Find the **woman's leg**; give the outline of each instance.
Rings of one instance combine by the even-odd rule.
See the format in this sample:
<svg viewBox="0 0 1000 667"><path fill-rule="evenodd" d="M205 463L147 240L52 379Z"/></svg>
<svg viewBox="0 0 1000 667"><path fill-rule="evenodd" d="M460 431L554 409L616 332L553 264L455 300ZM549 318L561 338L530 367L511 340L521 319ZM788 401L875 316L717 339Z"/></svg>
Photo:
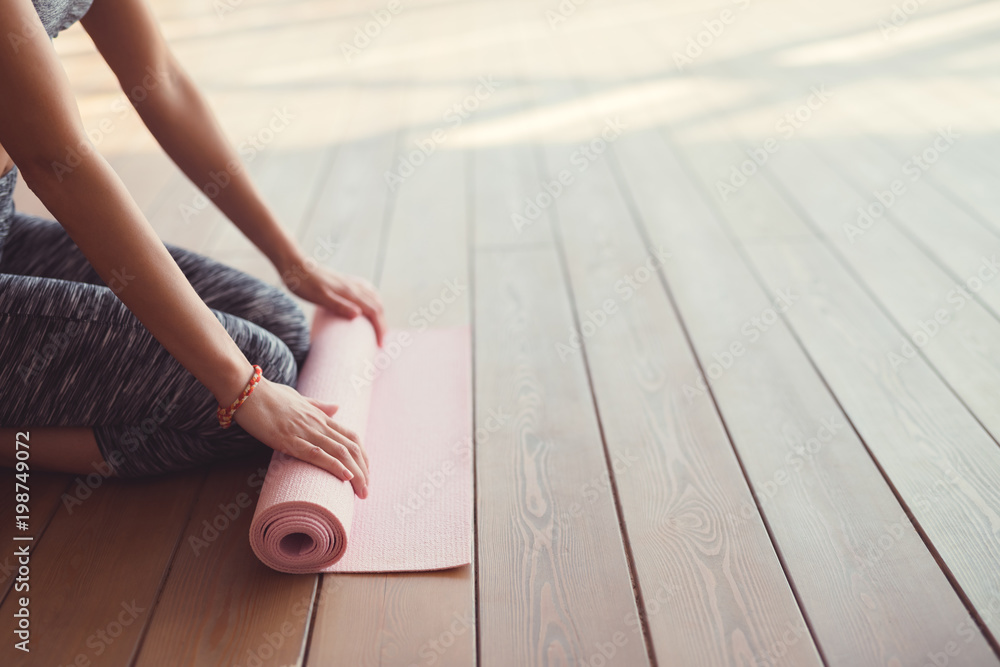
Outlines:
<svg viewBox="0 0 1000 667"><path fill-rule="evenodd" d="M77 252L67 252L57 224L22 218L13 226L0 271L34 271L63 279L0 273L0 427L91 426L98 450L118 475L136 476L192 467L265 447L237 426L223 432L216 423L214 398L154 340L107 286L103 286ZM179 250L180 260L200 283L200 291L216 303L239 306L263 323L280 330L297 349L294 354L282 338L256 324L226 312L215 313L250 360L261 365L270 380L295 385L298 365L308 349L308 333L301 311L279 291L243 274ZM58 458L59 443L72 442L73 433L47 444L38 442L33 449L46 449L41 455ZM127 289L128 267L122 267L120 288ZM91 279L85 282L68 282L66 277ZM62 263L49 259L62 254Z"/></svg>
<svg viewBox="0 0 1000 667"><path fill-rule="evenodd" d="M243 272L182 248L166 244L169 251L198 294L210 308L227 313L261 326L285 342L300 367L309 350L309 332L308 323L301 309L285 292ZM104 285L101 279L62 227L54 221L18 214L15 218L0 261L0 272ZM126 289L132 277L128 266L122 266L110 287L115 291Z"/></svg>
<svg viewBox="0 0 1000 667"><path fill-rule="evenodd" d="M106 286L0 273L0 403L0 426L30 431L31 427L90 426L104 460L121 476L139 476L199 466L212 461L260 450L264 447L236 425L223 432L215 419L215 398L154 339ZM294 385L298 369L291 352L280 339L260 327L229 314L213 311L249 359L262 366L270 380ZM58 456L54 445L36 441L32 449L42 456Z"/></svg>
<svg viewBox="0 0 1000 667"><path fill-rule="evenodd" d="M29 449L30 455L29 459L32 469L79 474L88 474L99 468L104 460L91 427L32 427L30 431ZM25 429L9 428L0 428L0 467L13 467L16 462L16 443L25 439L17 437L19 433L23 433ZM30 448L33 443L45 444L38 447Z"/></svg>

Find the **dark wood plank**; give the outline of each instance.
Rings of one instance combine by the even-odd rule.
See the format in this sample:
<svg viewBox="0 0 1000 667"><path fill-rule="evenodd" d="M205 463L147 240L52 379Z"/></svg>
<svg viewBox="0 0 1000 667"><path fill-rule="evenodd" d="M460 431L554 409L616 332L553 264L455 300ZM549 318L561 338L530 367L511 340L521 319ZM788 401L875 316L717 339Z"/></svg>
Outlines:
<svg viewBox="0 0 1000 667"><path fill-rule="evenodd" d="M59 508L32 556L30 600L32 637L30 657L14 650L12 642L4 642L0 649L0 663L12 665L57 665L89 660L117 665L128 664L135 653L189 515L197 491L206 476L203 471L132 481L104 480L82 504ZM7 637L13 637L15 596L9 596L0 607L0 626Z"/></svg>
<svg viewBox="0 0 1000 667"><path fill-rule="evenodd" d="M46 529L62 499L63 492L76 493L76 484L72 483L69 475L35 472L29 470L28 483L30 495L28 505L30 518L27 531L18 530L15 523L15 502L5 502L0 509L0 544L9 545L0 556L0 604L11 591L18 573L18 559L15 555L15 550L20 546L14 537L28 535L34 538L26 543L32 551L43 538ZM2 468L0 472L0 484L12 494L15 490L15 473L14 468ZM86 478L81 481L86 486Z"/></svg>

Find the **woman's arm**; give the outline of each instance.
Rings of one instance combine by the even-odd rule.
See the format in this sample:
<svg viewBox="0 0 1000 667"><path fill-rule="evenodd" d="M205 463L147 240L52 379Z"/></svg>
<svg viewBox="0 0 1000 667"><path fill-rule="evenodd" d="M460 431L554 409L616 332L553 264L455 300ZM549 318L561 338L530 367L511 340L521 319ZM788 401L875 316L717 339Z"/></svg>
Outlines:
<svg viewBox="0 0 1000 667"><path fill-rule="evenodd" d="M212 201L273 263L289 289L305 299L326 307L343 316L352 317L362 313L371 319L380 342L385 328L382 304L373 286L358 278L341 275L310 262L263 201L253 184L239 156L221 130L205 99L170 51L153 15L144 0L96 0L82 22L145 124L162 147L194 184L214 194Z"/></svg>
<svg viewBox="0 0 1000 667"><path fill-rule="evenodd" d="M119 284L115 293L168 352L210 390L221 404L229 404L241 391L252 373L251 365L212 312L197 295L114 172L94 148L85 134L67 79L30 0L6 0L0 4L0 35L16 35L18 39L0 39L0 142L16 163L29 186L59 221L107 285ZM346 478L353 473L357 491L362 494L367 475L363 454L352 434L342 432L330 418L331 406L314 404L287 386L263 382L237 414L237 420L246 430L269 446L314 463ZM82 156L76 168L62 168L71 149ZM115 271L134 276L126 285L115 281Z"/></svg>

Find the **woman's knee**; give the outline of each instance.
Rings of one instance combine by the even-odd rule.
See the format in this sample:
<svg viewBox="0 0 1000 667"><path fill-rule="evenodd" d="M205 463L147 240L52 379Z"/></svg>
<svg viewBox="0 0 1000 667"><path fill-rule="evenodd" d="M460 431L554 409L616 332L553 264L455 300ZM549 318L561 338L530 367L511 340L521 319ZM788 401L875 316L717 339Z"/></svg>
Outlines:
<svg viewBox="0 0 1000 667"><path fill-rule="evenodd" d="M265 284L266 289L261 290L244 319L257 325L272 333L284 342L292 354L297 366L301 367L309 350L310 336L309 322L304 312L294 300L280 289Z"/></svg>
<svg viewBox="0 0 1000 667"><path fill-rule="evenodd" d="M229 313L214 311L217 317L250 362L261 367L266 378L271 381L296 387L300 362L296 354L282 337L258 324Z"/></svg>
<svg viewBox="0 0 1000 667"><path fill-rule="evenodd" d="M309 326L306 316L296 302L283 290L246 273L190 251L168 245L169 250L198 294L212 309L233 315L263 328L281 339L290 350L298 365L304 361L309 348Z"/></svg>

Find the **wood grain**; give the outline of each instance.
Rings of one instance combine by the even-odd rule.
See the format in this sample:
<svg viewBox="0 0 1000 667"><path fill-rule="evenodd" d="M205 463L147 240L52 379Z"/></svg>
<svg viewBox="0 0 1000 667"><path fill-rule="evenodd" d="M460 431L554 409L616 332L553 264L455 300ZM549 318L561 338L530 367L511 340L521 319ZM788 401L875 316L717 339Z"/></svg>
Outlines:
<svg viewBox="0 0 1000 667"><path fill-rule="evenodd" d="M614 504L608 487L594 488L595 502L589 504L581 493L607 473L601 438L582 361L575 358L563 364L553 352L556 343L563 340L573 323L556 256L551 248L511 251L478 251L476 266L476 407L479 425L490 411L508 418L494 420L495 428L477 437L477 454L481 665L586 664L605 647L609 666L648 664L645 643L625 625L637 612Z"/></svg>
<svg viewBox="0 0 1000 667"><path fill-rule="evenodd" d="M636 566L647 622L658 660L667 664L728 665L759 660L787 642L781 638L792 628L797 639L773 664L820 665L820 660L710 395L689 381L701 374L668 298L658 279L657 267L682 249L646 246L637 233L606 160L596 160L555 204L573 288L578 330L583 327L582 342L597 399L613 477ZM553 165L567 163L566 148L554 147L548 151ZM565 352L575 360L583 352ZM752 610L744 605L747 599L754 599Z"/></svg>
<svg viewBox="0 0 1000 667"><path fill-rule="evenodd" d="M789 243L752 243L746 248L759 272L770 285L788 285L803 298L788 315L791 325L898 493L965 594L981 612L986 626L997 638L1000 619L990 608L1000 608L1000 538L991 526L1000 525L1000 448L922 358L894 366L885 353L896 345L901 333L818 240ZM872 558L896 557L893 544L886 550L885 543L873 545Z"/></svg>
<svg viewBox="0 0 1000 667"><path fill-rule="evenodd" d="M0 661L9 665L68 664L80 659L119 665L128 664L135 653L189 515L197 491L206 475L201 471L146 480L124 481L106 479L80 504L59 508L31 557L30 607L32 622L31 655L15 651L11 641L0 646ZM9 595L0 608L4 635L13 636L15 599Z"/></svg>
<svg viewBox="0 0 1000 667"><path fill-rule="evenodd" d="M649 134L622 138L614 148L630 155L621 164L653 242L686 249L664 268L724 419L824 657L828 664L862 665L911 664L952 641L952 630L967 614L846 418L792 335L780 320L772 322L766 311L780 303L776 293L762 291L702 197L712 187L705 166L701 190L691 193L689 177L668 148ZM869 561L871 545L892 530L906 559ZM719 208L720 214L738 226L739 208ZM725 354L738 341L745 351L727 362Z"/></svg>
<svg viewBox="0 0 1000 667"><path fill-rule="evenodd" d="M858 206L863 206L867 200L829 167L816 161L810 166L811 178L804 177L800 166L790 169L777 160L774 167L781 168L781 180L791 197L807 207L817 231L875 296L905 334L892 352L901 357L911 349L927 358L967 406L996 438L1000 433L1000 422L991 397L1000 385L1000 368L992 343L1000 333L1000 322L977 301L956 290L956 281L924 253L922 248L891 224L874 224L852 244L842 230L845 222L854 220ZM808 159L791 145L785 157ZM975 278L982 260L969 268L966 277ZM928 337L921 325L931 331L928 319L937 327ZM822 188L809 185L823 183Z"/></svg>
<svg viewBox="0 0 1000 667"><path fill-rule="evenodd" d="M13 538L18 535L29 535L34 538L25 544L33 551L44 537L45 532L61 501L63 492L75 493L75 485L70 487L72 477L66 475L50 473L30 472L28 477L30 518L28 531L21 531L16 528L15 519L15 503L6 501L0 509L0 543L8 545L0 559L0 604L11 591L18 575L18 558L13 554L20 545ZM0 472L0 482L3 488L15 491L15 482L21 479L15 479L14 469L2 468Z"/></svg>

